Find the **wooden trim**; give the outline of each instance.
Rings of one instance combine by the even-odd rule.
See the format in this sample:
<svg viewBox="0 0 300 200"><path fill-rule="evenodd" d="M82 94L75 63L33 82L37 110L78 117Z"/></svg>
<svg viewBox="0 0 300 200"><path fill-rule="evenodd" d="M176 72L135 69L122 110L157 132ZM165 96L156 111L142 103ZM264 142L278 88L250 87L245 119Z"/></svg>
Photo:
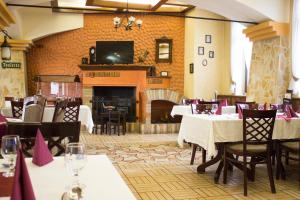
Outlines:
<svg viewBox="0 0 300 200"><path fill-rule="evenodd" d="M87 0L86 5L89 6L97 6L104 7L115 8L119 9L120 8L122 9L127 8L127 3L125 2L114 2L102 0ZM151 4L144 4L128 3L128 5L129 9L140 10L150 10L151 8Z"/></svg>
<svg viewBox="0 0 300 200"><path fill-rule="evenodd" d="M0 0L0 26L1 28L9 26L10 24L14 24L15 23L15 19L11 12L8 8L3 0Z"/></svg>
<svg viewBox="0 0 300 200"><path fill-rule="evenodd" d="M79 65L80 69L85 71L88 70L95 70L93 71L102 70L147 70L151 67L153 67L154 66L149 66L131 65L108 65L90 64L81 64L83 65Z"/></svg>
<svg viewBox="0 0 300 200"><path fill-rule="evenodd" d="M153 11L155 11L168 1L169 0L160 0L160 1L150 9Z"/></svg>
<svg viewBox="0 0 300 200"><path fill-rule="evenodd" d="M29 48L30 48L32 44L33 44L31 40L22 40L8 39L8 42L11 46L13 51L14 50L20 50L25 51ZM1 38L0 36L0 44L3 43L3 37Z"/></svg>

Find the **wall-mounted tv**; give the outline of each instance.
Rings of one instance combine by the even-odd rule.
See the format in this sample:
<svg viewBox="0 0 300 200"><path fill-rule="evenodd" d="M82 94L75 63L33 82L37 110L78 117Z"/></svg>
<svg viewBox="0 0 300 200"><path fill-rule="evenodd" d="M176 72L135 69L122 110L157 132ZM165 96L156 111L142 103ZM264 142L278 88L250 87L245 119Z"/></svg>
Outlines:
<svg viewBox="0 0 300 200"><path fill-rule="evenodd" d="M134 42L132 41L97 41L96 44L96 60L97 64L133 64L134 56Z"/></svg>

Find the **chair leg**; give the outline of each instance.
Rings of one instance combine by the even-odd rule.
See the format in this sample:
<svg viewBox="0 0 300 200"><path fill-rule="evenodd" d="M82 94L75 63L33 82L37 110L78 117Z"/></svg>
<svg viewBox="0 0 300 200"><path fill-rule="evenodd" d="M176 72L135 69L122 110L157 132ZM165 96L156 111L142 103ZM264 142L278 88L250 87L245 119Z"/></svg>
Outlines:
<svg viewBox="0 0 300 200"><path fill-rule="evenodd" d="M224 151L223 162L224 166L223 177L223 183L226 184L227 184L227 178L228 166L228 162L230 161L227 160L226 153L226 149L224 146Z"/></svg>
<svg viewBox="0 0 300 200"><path fill-rule="evenodd" d="M202 148L202 163L205 163L206 161L206 150Z"/></svg>
<svg viewBox="0 0 300 200"><path fill-rule="evenodd" d="M195 164L194 163L195 156L198 145L196 144L192 144L192 152L190 164L191 165Z"/></svg>
<svg viewBox="0 0 300 200"><path fill-rule="evenodd" d="M272 193L276 193L276 192L273 176L272 165L271 161L271 157L269 154L267 157L267 167L269 179Z"/></svg>
<svg viewBox="0 0 300 200"><path fill-rule="evenodd" d="M248 179L247 172L247 160L245 159L247 159L245 155L243 157L243 166L244 180L244 196L247 196L247 183Z"/></svg>
<svg viewBox="0 0 300 200"><path fill-rule="evenodd" d="M254 183L255 179L255 166L254 161L255 163L255 157L251 157L251 162L250 160L251 165L250 163L251 173L251 181L253 181Z"/></svg>
<svg viewBox="0 0 300 200"><path fill-rule="evenodd" d="M282 151L279 144L278 146L277 144L276 153L276 159L277 163L276 168L276 179L279 180L282 169L281 167L282 165Z"/></svg>
<svg viewBox="0 0 300 200"><path fill-rule="evenodd" d="M289 165L289 152L287 150L285 153L285 164L288 165Z"/></svg>

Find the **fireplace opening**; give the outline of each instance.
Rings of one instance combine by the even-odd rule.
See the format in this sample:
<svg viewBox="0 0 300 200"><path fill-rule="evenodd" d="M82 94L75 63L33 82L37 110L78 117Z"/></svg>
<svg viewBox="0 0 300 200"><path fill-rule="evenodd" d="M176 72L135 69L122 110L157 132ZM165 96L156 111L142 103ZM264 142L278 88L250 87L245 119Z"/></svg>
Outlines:
<svg viewBox="0 0 300 200"><path fill-rule="evenodd" d="M174 103L166 100L154 100L152 101L151 102L151 123L155 124L156 123L180 123L182 118L181 116L175 116L174 118L170 115L171 113L171 111L174 105L178 105Z"/></svg>
<svg viewBox="0 0 300 200"><path fill-rule="evenodd" d="M111 106L115 107L116 110L122 111L126 113L126 121L129 122L135 122L136 120L136 87L122 87L100 86L96 86L94 87L93 88L93 99L97 98L100 99L100 105L101 103L100 109L103 110L102 103L106 106Z"/></svg>

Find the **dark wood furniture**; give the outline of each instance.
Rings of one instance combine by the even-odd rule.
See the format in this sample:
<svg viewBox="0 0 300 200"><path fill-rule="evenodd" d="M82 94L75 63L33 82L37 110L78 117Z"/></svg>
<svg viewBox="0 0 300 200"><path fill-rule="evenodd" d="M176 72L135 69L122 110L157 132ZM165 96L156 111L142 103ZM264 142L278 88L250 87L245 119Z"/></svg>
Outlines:
<svg viewBox="0 0 300 200"><path fill-rule="evenodd" d="M13 101L15 100L11 101L12 117L15 118L21 119L20 118L22 117L23 109L23 101Z"/></svg>
<svg viewBox="0 0 300 200"><path fill-rule="evenodd" d="M65 109L63 121L66 122L74 122L78 121L80 108L80 102L72 101L74 102L67 102L66 108Z"/></svg>
<svg viewBox="0 0 300 200"><path fill-rule="evenodd" d="M272 193L276 193L273 177L271 158L273 149L272 142L272 137L276 114L276 110L258 111L260 110L252 110L244 109L243 112L243 143L225 144L224 147L224 153L223 158L224 166L223 181L225 185L227 181L227 174L228 164L233 162L241 164L243 168L244 176L244 196L247 196L247 184L248 178L247 169L247 165L250 165L252 173L252 178L254 181L255 171L255 164L261 164L266 163L267 165L269 179ZM244 157L242 161L237 160L232 157L233 154ZM246 159L250 157L252 159L249 161Z"/></svg>
<svg viewBox="0 0 300 200"><path fill-rule="evenodd" d="M106 124L106 133L112 134L111 133L112 129L113 130L115 135L117 133L119 137L120 133L120 127L122 127L122 132L124 136L125 134L125 129L124 125L126 126L126 123L124 124L124 121L126 121L124 113L122 116L122 113L119 111L108 111L108 120Z"/></svg>
<svg viewBox="0 0 300 200"><path fill-rule="evenodd" d="M4 100L7 101L13 101L14 99L14 97L4 97Z"/></svg>
<svg viewBox="0 0 300 200"><path fill-rule="evenodd" d="M56 101L55 104L55 108L52 120L52 122L62 122L64 121L65 111L66 113L67 103L68 103L67 100L62 100L60 101Z"/></svg>
<svg viewBox="0 0 300 200"><path fill-rule="evenodd" d="M226 95L218 94L217 97L218 101L220 101L226 99L227 99L228 105L235 105L237 101L238 102L245 102L246 100L246 96L238 95Z"/></svg>
<svg viewBox="0 0 300 200"><path fill-rule="evenodd" d="M38 95L34 95L36 96L32 96L24 98L24 117L23 121L26 122L41 122L43 118L43 115L46 102L46 98L43 98L45 97Z"/></svg>
<svg viewBox="0 0 300 200"><path fill-rule="evenodd" d="M286 165L290 164L289 163L289 159L298 161L299 163L299 172L300 170L300 139L296 140L278 141L276 141L276 158L277 162L276 173L276 179L279 179L280 177L283 179L287 178L286 177L285 169L282 162L283 152L286 159ZM290 155L291 153L295 155L296 156L291 157ZM300 180L300 172L299 174L299 182Z"/></svg>
<svg viewBox="0 0 300 200"><path fill-rule="evenodd" d="M250 110L257 109L258 107L258 105L254 102L238 101L236 101L235 104L236 108L236 112L238 112L238 108L240 107L242 109L252 109Z"/></svg>
<svg viewBox="0 0 300 200"><path fill-rule="evenodd" d="M80 128L80 122L53 122L31 123L25 123L7 122L7 134L12 135L19 135L22 145L22 150L25 155L29 157L32 156L32 150L34 143L37 131L39 128L46 141L48 141L48 147L54 156L58 156L64 153L65 149L65 143L72 142L79 142Z"/></svg>

